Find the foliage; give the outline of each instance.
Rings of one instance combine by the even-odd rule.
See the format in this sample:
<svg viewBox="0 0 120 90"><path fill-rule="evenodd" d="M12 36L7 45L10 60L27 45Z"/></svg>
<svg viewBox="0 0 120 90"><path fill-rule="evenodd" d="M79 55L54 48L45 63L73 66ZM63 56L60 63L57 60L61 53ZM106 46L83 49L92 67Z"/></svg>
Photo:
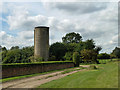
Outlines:
<svg viewBox="0 0 120 90"><path fill-rule="evenodd" d="M20 62L21 58L21 50L12 50L8 51L5 58L4 57L3 63L20 63L21 61Z"/></svg>
<svg viewBox="0 0 120 90"><path fill-rule="evenodd" d="M0 52L7 51L7 48L6 47L2 47L0 44Z"/></svg>
<svg viewBox="0 0 120 90"><path fill-rule="evenodd" d="M29 61L33 63L34 62L39 62L44 61L44 58L40 57L31 56L29 59L31 60Z"/></svg>
<svg viewBox="0 0 120 90"><path fill-rule="evenodd" d="M19 49L19 46L12 46L10 50Z"/></svg>
<svg viewBox="0 0 120 90"><path fill-rule="evenodd" d="M2 46L0 44L0 53L2 50Z"/></svg>
<svg viewBox="0 0 120 90"><path fill-rule="evenodd" d="M36 65L42 65L53 64L57 64L70 63L74 63L70 61L42 61L44 62L40 62L26 63L14 63L2 64L2 68L15 67L25 67L23 66L29 67L33 65L33 66Z"/></svg>
<svg viewBox="0 0 120 90"><path fill-rule="evenodd" d="M116 58L116 55L112 54L110 54L110 57L111 59Z"/></svg>
<svg viewBox="0 0 120 90"><path fill-rule="evenodd" d="M82 36L81 38L80 34L77 33L77 34L74 32L70 33L69 33L65 35L66 36L62 38L63 42L64 43L59 43L57 42L51 45L49 51L50 49L50 56L55 56L56 58L56 60L63 60L63 56L65 60L71 60L71 56L73 53L74 52L79 52L77 53L81 54L81 51L85 49L87 50L91 50L90 55L95 55L90 57L93 59L89 59L90 61L91 62L96 61L98 63L97 59L96 58L96 56L102 48L100 47L96 47L93 39L89 39L85 41L82 41ZM93 60L94 58L95 60Z"/></svg>
<svg viewBox="0 0 120 90"><path fill-rule="evenodd" d="M65 56L64 57L65 60L72 61L72 59L73 53L71 52L66 52Z"/></svg>
<svg viewBox="0 0 120 90"><path fill-rule="evenodd" d="M3 60L5 58L8 51L3 51L1 52L0 53L0 57L1 55Z"/></svg>
<svg viewBox="0 0 120 90"><path fill-rule="evenodd" d="M66 43L68 44L64 43L63 44L65 45L67 53L68 52L75 52L76 47L77 49L78 44L76 43Z"/></svg>
<svg viewBox="0 0 120 90"><path fill-rule="evenodd" d="M74 52L73 55L73 61L76 67L79 67L80 60L80 56L78 52Z"/></svg>
<svg viewBox="0 0 120 90"><path fill-rule="evenodd" d="M97 58L100 59L110 59L110 55L106 53L100 53L102 54L98 54Z"/></svg>
<svg viewBox="0 0 120 90"><path fill-rule="evenodd" d="M56 56L56 60L63 60L63 58L66 52L66 48L64 44L59 42L55 42L57 43L53 43L50 47L49 49L50 55L50 56L54 55L52 56Z"/></svg>
<svg viewBox="0 0 120 90"><path fill-rule="evenodd" d="M91 40L87 39L89 40L79 42L77 45L77 46L74 51L76 51L80 53L81 53L81 51L85 49L89 50L93 50L95 48L95 44L92 38Z"/></svg>
<svg viewBox="0 0 120 90"><path fill-rule="evenodd" d="M7 51L7 48L6 47L2 47L1 50L2 51Z"/></svg>
<svg viewBox="0 0 120 90"><path fill-rule="evenodd" d="M24 47L21 49L22 55L21 54L22 57L21 62L23 63L30 62L30 59L29 58L34 55L34 47L33 46L31 47Z"/></svg>
<svg viewBox="0 0 120 90"><path fill-rule="evenodd" d="M90 65L89 69L99 69L95 66L97 65Z"/></svg>
<svg viewBox="0 0 120 90"><path fill-rule="evenodd" d="M11 50L3 51L1 52L2 56L2 63L29 63L30 61L29 57L32 56L33 56L33 52L34 50L33 46L31 47L24 47L21 49L15 49L15 48Z"/></svg>
<svg viewBox="0 0 120 90"><path fill-rule="evenodd" d="M90 50L95 48L95 44L93 39L88 40L90 39L86 40L85 45L85 49L89 49Z"/></svg>
<svg viewBox="0 0 120 90"><path fill-rule="evenodd" d="M118 58L120 58L120 48L116 47L113 51L112 54L116 56Z"/></svg>
<svg viewBox="0 0 120 90"><path fill-rule="evenodd" d="M64 43L79 43L82 39L82 35L81 37L79 33L72 32L67 34L66 33L65 37L62 37L63 44Z"/></svg>
<svg viewBox="0 0 120 90"><path fill-rule="evenodd" d="M98 63L97 58L97 53L93 50L89 50L85 49L81 51L81 57L83 60L83 61L87 63L94 62Z"/></svg>
<svg viewBox="0 0 120 90"><path fill-rule="evenodd" d="M56 56L53 55L49 57L48 61L56 61Z"/></svg>
<svg viewBox="0 0 120 90"><path fill-rule="evenodd" d="M98 46L93 50L95 50L98 55L99 53L99 51L102 50L102 47Z"/></svg>
<svg viewBox="0 0 120 90"><path fill-rule="evenodd" d="M80 55L82 50L82 53L84 49L89 51L90 50L92 51L90 55L94 55L92 58L93 58L97 61L95 57L95 53L96 51L97 55L102 48L100 47L96 47L93 39L89 39L85 41L82 41L82 36L78 33L73 32L66 34L62 39L63 43L59 42L53 43L54 44L50 45L49 50L49 59L47 60L52 61L56 61L54 60L58 61L63 60L61 61L66 60L72 60L73 56L72 58L74 52L78 52ZM24 47L20 49L19 46L14 46L9 50L7 50L6 47L0 47L1 48L4 50L0 52L3 58L2 57L3 63L26 63L40 61L43 59L37 58L37 59L33 57L34 55L34 49L33 45L32 47ZM92 60L94 59L90 59L88 60ZM11 54L12 53L14 54Z"/></svg>

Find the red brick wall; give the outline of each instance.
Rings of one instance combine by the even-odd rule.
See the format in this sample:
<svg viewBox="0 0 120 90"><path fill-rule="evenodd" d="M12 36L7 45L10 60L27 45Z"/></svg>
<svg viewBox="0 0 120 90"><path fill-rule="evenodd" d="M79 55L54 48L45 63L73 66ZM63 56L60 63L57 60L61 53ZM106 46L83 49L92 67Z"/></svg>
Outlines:
<svg viewBox="0 0 120 90"><path fill-rule="evenodd" d="M73 67L74 67L74 65L71 61L71 63L67 63L55 64L51 63L47 64L40 65L42 64L39 65L38 63L36 66L36 64L24 66L22 67L11 67L13 66L9 67L3 67L2 70L2 78L10 77L22 75L32 74L37 73L49 71L55 70L68 68Z"/></svg>

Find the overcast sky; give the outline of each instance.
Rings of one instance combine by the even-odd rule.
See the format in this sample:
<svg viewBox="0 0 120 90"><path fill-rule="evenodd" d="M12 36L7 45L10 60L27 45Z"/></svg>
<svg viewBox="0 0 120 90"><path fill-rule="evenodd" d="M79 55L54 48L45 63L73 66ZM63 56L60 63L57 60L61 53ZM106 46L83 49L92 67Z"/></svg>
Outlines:
<svg viewBox="0 0 120 90"><path fill-rule="evenodd" d="M67 33L74 32L80 33L84 41L88 39L92 39L95 41L96 45L101 46L103 48L101 52L105 52L110 53L117 45L118 47L118 3L116 2L4 2L2 5L2 11L0 11L1 14L2 12L2 17L0 17L0 20L2 20L2 27L0 27L1 31L0 32L0 38L2 38L2 46L7 46L5 47L9 48L13 46L18 46L22 47L26 46L30 46L34 45L34 27L39 26L49 26L50 28L49 32L50 34L50 41L49 43L51 44L58 41L60 42L62 41L62 37Z"/></svg>

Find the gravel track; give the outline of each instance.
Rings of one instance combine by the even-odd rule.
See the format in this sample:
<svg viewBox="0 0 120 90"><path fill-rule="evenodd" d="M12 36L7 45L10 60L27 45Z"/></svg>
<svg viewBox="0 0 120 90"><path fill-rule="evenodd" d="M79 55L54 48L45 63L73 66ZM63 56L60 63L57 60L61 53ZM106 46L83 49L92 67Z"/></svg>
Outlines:
<svg viewBox="0 0 120 90"><path fill-rule="evenodd" d="M66 76L77 72L85 70L86 69L78 70L80 68L75 68L73 69L69 69L61 71L54 72L52 73L45 74L37 76L30 77L16 80L11 81L3 83L2 84L2 88L35 88L41 85L42 84L49 82L53 80L55 80ZM68 70L75 70L64 74L61 73Z"/></svg>

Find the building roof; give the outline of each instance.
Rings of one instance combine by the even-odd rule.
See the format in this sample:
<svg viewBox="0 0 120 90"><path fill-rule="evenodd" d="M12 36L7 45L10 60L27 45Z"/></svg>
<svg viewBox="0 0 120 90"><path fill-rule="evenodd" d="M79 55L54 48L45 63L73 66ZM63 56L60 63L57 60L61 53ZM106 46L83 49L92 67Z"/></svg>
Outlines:
<svg viewBox="0 0 120 90"><path fill-rule="evenodd" d="M37 28L50 28L46 26L36 26L38 27L34 27Z"/></svg>

